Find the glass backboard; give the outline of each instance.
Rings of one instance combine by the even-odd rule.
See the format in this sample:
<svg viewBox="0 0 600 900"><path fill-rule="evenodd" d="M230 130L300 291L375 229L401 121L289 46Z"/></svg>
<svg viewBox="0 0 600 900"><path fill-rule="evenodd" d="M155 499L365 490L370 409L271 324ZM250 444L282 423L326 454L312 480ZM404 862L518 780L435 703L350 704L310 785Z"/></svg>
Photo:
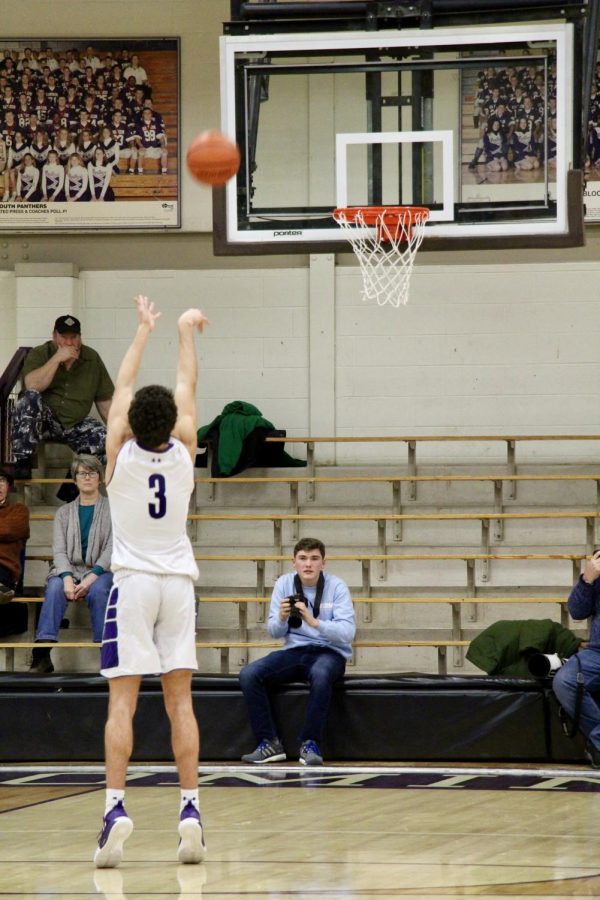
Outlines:
<svg viewBox="0 0 600 900"><path fill-rule="evenodd" d="M352 205L426 205L431 211L425 240L443 249L443 241L511 239L543 243L544 239L572 241L568 183L573 163L574 129L573 26L568 23L374 32L224 36L221 41L222 129L237 140L243 153L240 171L215 201L216 231L227 252L244 252L244 245L302 251L340 243L340 231L331 214L334 207Z"/></svg>

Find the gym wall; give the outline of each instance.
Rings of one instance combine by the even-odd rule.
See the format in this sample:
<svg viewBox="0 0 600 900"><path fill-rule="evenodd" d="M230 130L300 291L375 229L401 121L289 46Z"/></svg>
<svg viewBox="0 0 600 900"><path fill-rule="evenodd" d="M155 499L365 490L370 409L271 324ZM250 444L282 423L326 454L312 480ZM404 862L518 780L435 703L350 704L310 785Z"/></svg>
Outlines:
<svg viewBox="0 0 600 900"><path fill-rule="evenodd" d="M152 296L165 311L141 380L174 383L176 311L201 304L212 321L201 350L200 420L206 423L232 398L251 401L288 434L441 433L598 431L598 376L597 353L600 310L598 295L600 244L597 227L588 228L588 246L565 251L473 251L420 253L408 307L397 310L362 303L360 277L352 255L296 255L216 258L212 252L210 191L183 174L183 230L173 234L0 235L0 367L6 364L16 345L46 340L61 301L82 319L85 339L100 351L114 375L134 322L131 298L138 291ZM182 148L200 130L219 126L218 39L229 13L229 0L179 0L166 4L161 0L106 0L92 4L78 0L56 6L41 0L3 0L2 36L181 36ZM481 447L429 448L424 453L468 460L471 453L481 459ZM359 459L397 460L393 450L364 446ZM339 461L359 461L356 449L337 449ZM582 445L577 451L585 459L593 459L593 448ZM491 459L504 459L502 447L490 447ZM519 454L553 453L535 446ZM64 289L47 278L68 278Z"/></svg>

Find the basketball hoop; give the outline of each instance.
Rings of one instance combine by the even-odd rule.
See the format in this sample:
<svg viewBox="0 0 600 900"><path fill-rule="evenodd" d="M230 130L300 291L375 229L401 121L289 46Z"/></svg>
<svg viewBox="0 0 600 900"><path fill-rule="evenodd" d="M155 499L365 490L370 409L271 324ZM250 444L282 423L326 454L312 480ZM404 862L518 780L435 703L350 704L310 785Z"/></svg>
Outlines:
<svg viewBox="0 0 600 900"><path fill-rule="evenodd" d="M396 307L407 302L410 282L415 257L424 236L425 225L429 216L429 209L424 207L372 207L344 207L333 210L333 217L350 243L359 261L364 283L364 299L376 300L379 305L391 304Z"/></svg>

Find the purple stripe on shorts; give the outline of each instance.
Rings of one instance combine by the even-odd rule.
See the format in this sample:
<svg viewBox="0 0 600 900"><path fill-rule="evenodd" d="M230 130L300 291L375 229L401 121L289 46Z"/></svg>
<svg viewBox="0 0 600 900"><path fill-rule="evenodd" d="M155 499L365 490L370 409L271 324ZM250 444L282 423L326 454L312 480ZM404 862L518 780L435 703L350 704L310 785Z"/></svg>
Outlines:
<svg viewBox="0 0 600 900"><path fill-rule="evenodd" d="M118 635L117 623L115 619L110 621L105 621L103 635L103 641L117 640L116 639Z"/></svg>
<svg viewBox="0 0 600 900"><path fill-rule="evenodd" d="M118 630L116 618L116 608L118 600L118 586L113 586L109 598L103 632L103 642L101 648L101 669L107 669L119 666L118 641Z"/></svg>

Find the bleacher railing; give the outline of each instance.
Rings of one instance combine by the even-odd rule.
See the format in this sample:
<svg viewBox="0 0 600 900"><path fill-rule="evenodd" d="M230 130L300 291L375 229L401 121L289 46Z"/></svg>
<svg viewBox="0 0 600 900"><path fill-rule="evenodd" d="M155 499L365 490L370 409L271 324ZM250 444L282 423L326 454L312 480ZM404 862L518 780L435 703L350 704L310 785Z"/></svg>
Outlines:
<svg viewBox="0 0 600 900"><path fill-rule="evenodd" d="M11 442L12 418L18 392L15 389L20 377L26 355L31 348L27 347L21 347L16 350L0 378L0 462L5 463L13 462Z"/></svg>

